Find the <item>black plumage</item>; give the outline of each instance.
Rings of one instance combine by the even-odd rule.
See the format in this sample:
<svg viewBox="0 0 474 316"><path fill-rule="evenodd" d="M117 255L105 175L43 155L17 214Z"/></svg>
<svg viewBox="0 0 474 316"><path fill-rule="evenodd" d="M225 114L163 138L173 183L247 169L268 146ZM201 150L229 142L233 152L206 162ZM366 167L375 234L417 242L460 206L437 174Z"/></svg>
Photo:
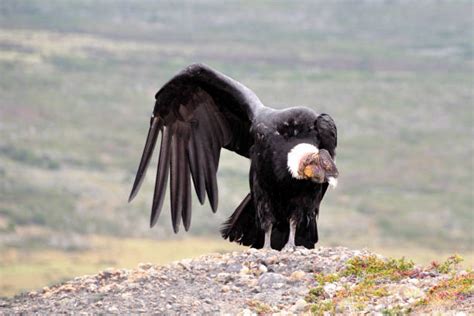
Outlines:
<svg viewBox="0 0 474 316"><path fill-rule="evenodd" d="M282 249L287 243L295 226L294 243L311 249L318 240L317 218L321 201L325 195L330 177L337 178L338 172L333 160L337 143L337 131L333 120L326 114L319 115L310 109L302 107L277 110L264 106L252 91L238 82L202 64L193 64L182 70L159 90L155 97L156 101L145 146L129 200L134 198L142 183L159 134L162 133L150 223L151 227L155 224L161 212L167 184L170 178L171 217L174 231L178 232L181 221L187 232L191 223L191 181L199 201L203 205L206 195L214 213L218 206L218 192L216 174L218 168L221 148L225 148L251 160L250 177L250 192L223 226L221 232L225 239L258 248L264 247L266 235L271 237L270 246L275 249ZM312 154L303 152L305 160L297 160L293 172L289 170L290 159L288 155L299 143L318 148Z"/></svg>

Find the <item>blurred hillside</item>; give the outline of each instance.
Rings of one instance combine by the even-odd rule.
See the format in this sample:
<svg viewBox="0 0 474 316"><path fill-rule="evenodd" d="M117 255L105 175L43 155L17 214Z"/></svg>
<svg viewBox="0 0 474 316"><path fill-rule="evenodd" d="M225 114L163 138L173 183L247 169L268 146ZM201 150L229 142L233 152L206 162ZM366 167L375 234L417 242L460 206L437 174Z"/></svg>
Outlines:
<svg viewBox="0 0 474 316"><path fill-rule="evenodd" d="M336 121L339 135L338 164L341 175L339 189L329 192L323 203L319 224L323 244L378 247L413 247L452 252L473 250L473 95L473 41L472 1L445 2L441 1L402 2L395 1L299 2L207 1L27 1L3 0L0 6L0 247L30 248L47 246L65 249L82 249L81 236L90 234L142 238L171 238L172 234L167 205L155 229L150 230L148 224L154 177L152 167L139 197L131 205L126 202L142 149L156 90L176 72L191 62L203 62L235 78L254 90L265 104L275 107L303 105L331 114ZM218 176L220 193L219 211L213 215L208 205L201 207L195 199L191 234L217 236L220 223L228 217L248 191L248 162L231 153L224 152Z"/></svg>

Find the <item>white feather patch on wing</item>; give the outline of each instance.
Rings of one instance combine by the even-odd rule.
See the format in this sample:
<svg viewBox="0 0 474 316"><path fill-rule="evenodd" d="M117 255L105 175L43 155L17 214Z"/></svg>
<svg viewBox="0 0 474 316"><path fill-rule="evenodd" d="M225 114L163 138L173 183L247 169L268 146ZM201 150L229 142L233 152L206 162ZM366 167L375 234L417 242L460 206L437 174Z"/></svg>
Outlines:
<svg viewBox="0 0 474 316"><path fill-rule="evenodd" d="M302 158L308 154L318 153L319 149L313 145L306 143L300 143L292 148L288 153L287 162L287 166L289 171L294 178L299 179L303 178L299 173L300 162Z"/></svg>
<svg viewBox="0 0 474 316"><path fill-rule="evenodd" d="M328 180L329 186L333 187L331 188L336 188L338 183L338 180L337 179L333 177L329 177Z"/></svg>

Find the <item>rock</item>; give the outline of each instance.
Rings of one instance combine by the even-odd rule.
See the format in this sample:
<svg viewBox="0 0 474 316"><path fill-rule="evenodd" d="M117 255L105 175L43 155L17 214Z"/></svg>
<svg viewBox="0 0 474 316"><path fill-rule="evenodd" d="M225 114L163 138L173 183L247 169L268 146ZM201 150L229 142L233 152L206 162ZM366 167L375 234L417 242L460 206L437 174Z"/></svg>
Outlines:
<svg viewBox="0 0 474 316"><path fill-rule="evenodd" d="M248 309L243 309L239 315L246 316L251 316L256 314L252 313L252 311Z"/></svg>
<svg viewBox="0 0 474 316"><path fill-rule="evenodd" d="M378 304L374 307L375 311L380 311L386 308L387 307L383 304Z"/></svg>
<svg viewBox="0 0 474 316"><path fill-rule="evenodd" d="M265 262L270 265L270 264L274 264L278 262L278 257L276 256L272 256L268 258L268 260L267 258Z"/></svg>
<svg viewBox="0 0 474 316"><path fill-rule="evenodd" d="M306 275L307 274L303 271L299 270L298 271L294 271L290 276L289 279L292 281L300 281L304 279Z"/></svg>
<svg viewBox="0 0 474 316"><path fill-rule="evenodd" d="M296 301L296 302L292 307L291 305L290 311L293 312L300 312L304 311L308 304L304 299L300 299Z"/></svg>
<svg viewBox="0 0 474 316"><path fill-rule="evenodd" d="M282 275L277 273L271 272L267 272L269 273L265 273L260 276L258 281L258 285L263 288L281 288L280 284L282 284L286 283L286 278Z"/></svg>
<svg viewBox="0 0 474 316"><path fill-rule="evenodd" d="M223 283L227 283L234 279L233 278L231 274L223 272L220 273L216 275L216 281Z"/></svg>
<svg viewBox="0 0 474 316"><path fill-rule="evenodd" d="M266 266L262 264L259 264L258 269L260 273L264 273L268 272L268 270Z"/></svg>
<svg viewBox="0 0 474 316"><path fill-rule="evenodd" d="M389 293L397 295L399 295L402 300L417 299L419 299L425 297L426 295L422 290L415 286L410 284L404 284L400 285L389 285L388 288Z"/></svg>
<svg viewBox="0 0 474 316"><path fill-rule="evenodd" d="M337 288L336 284L332 283L329 283L323 286L324 291L329 297L333 297L337 290Z"/></svg>
<svg viewBox="0 0 474 316"><path fill-rule="evenodd" d="M108 308L108 312L113 313L115 313L119 311L119 310L116 306L112 306Z"/></svg>
<svg viewBox="0 0 474 316"><path fill-rule="evenodd" d="M150 263L141 263L138 265L138 269L145 270L147 270L151 268L152 267L154 266Z"/></svg>
<svg viewBox="0 0 474 316"><path fill-rule="evenodd" d="M240 263L233 263L229 265L228 265L226 269L226 272L231 273L235 273L240 272L243 267L242 266Z"/></svg>
<svg viewBox="0 0 474 316"><path fill-rule="evenodd" d="M240 271L239 273L242 274L249 274L250 272L250 270L247 266L243 266Z"/></svg>
<svg viewBox="0 0 474 316"><path fill-rule="evenodd" d="M419 280L415 278L410 278L409 280L408 278L408 283L415 285L417 285L419 282Z"/></svg>

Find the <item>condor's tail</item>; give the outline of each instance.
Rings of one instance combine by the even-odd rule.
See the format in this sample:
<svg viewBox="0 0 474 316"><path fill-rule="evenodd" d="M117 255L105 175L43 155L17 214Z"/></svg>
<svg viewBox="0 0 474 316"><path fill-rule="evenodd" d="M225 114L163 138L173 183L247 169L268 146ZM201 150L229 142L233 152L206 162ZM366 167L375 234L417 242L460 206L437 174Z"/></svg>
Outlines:
<svg viewBox="0 0 474 316"><path fill-rule="evenodd" d="M264 243L264 231L257 225L256 216L256 212L252 200L250 192L244 199L225 223L224 222L220 231L223 238L233 242L256 248L262 248Z"/></svg>
<svg viewBox="0 0 474 316"><path fill-rule="evenodd" d="M254 248L262 248L264 244L265 233L257 222L255 209L250 192L240 204L234 212L223 225L220 231L223 238L246 246L250 246ZM318 240L317 224L315 216L305 217L297 225L295 244L298 246L303 246L309 249L313 249ZM277 222L273 226L271 236L271 246L273 249L280 250L285 246L288 241L289 235L289 222Z"/></svg>

